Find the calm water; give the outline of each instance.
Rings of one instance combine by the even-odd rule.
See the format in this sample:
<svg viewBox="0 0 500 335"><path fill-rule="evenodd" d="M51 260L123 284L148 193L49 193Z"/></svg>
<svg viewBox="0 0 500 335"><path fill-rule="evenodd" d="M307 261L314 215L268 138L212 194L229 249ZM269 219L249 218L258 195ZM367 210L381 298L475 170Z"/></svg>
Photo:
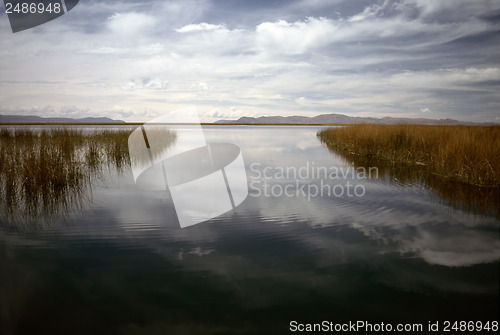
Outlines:
<svg viewBox="0 0 500 335"><path fill-rule="evenodd" d="M353 173L352 166L323 147L316 137L317 127L204 127L207 142L226 142L239 145L244 159L250 194L236 209L214 219L186 228L180 229L172 200L168 192L144 189L136 186L130 168L118 173L111 171L94 181L80 208L49 223L22 225L4 220L0 226L0 334L237 334L288 333L293 320L302 323L365 321L376 323L421 323L426 330L429 321L498 321L500 239L498 219L493 216L471 214L449 206L445 201L420 185L405 185L376 176L375 170Z"/></svg>

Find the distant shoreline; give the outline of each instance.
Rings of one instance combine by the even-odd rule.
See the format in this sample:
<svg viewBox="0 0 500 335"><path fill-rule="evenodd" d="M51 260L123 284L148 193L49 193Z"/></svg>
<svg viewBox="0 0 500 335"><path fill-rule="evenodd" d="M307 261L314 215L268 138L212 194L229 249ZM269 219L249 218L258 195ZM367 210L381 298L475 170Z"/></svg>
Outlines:
<svg viewBox="0 0 500 335"><path fill-rule="evenodd" d="M0 126L18 125L32 126L30 125L38 126L59 125L63 126L64 125L77 125L82 126L89 125L89 126L96 125L107 125L117 126L138 125L142 125L143 123L138 124L140 123L135 124L133 123L68 123L48 122L44 123L36 122L13 122L1 123L0 121Z"/></svg>
<svg viewBox="0 0 500 335"><path fill-rule="evenodd" d="M104 123L91 123L85 122L81 123L75 122L68 123L52 122L0 122L0 126L119 126L117 127L126 126L139 126L147 124L149 122L112 123L114 122ZM369 123L336 124L320 123L199 123L203 126L281 126L326 126L324 127L333 126L348 126L360 124L371 124ZM435 124L436 125L426 125L439 127L446 126L458 126L456 127L465 126L482 127L493 126L490 124L462 125L462 124L453 125ZM169 126L174 125L199 125L196 123L149 123L149 125L165 125ZM407 125L405 122L398 125ZM390 125L379 124L383 126L392 126ZM411 125L420 125L411 123ZM494 126L498 124L493 124Z"/></svg>
<svg viewBox="0 0 500 335"><path fill-rule="evenodd" d="M246 126L344 126L354 124L374 124L389 125L408 124L431 125L497 125L500 123L488 122L472 122L460 121L448 118L444 119L413 118L397 117L384 117L380 118L370 117L357 117L333 113L323 114L312 117L300 116L271 116L251 117L243 116L237 119L231 120L218 120L211 122L206 122L200 123L204 126L221 125ZM4 115L0 114L0 125L34 125L38 126L50 124L53 125L119 125L117 124L137 126L150 122L151 120L127 122L123 120L117 120L107 117L90 117L82 118L52 117L46 118L34 115ZM169 122L156 124L175 125L184 124L186 125L190 123Z"/></svg>
<svg viewBox="0 0 500 335"><path fill-rule="evenodd" d="M115 123L65 123L49 122L45 123L35 122L9 122L7 123L0 123L0 126L18 125L33 126L46 126L59 125L63 126L66 125L89 126L100 126L104 125L115 126L140 126L148 123L148 122ZM199 123L203 126L346 126L346 124L311 124L303 123L299 124L271 123ZM199 125L196 123L149 123L151 125Z"/></svg>

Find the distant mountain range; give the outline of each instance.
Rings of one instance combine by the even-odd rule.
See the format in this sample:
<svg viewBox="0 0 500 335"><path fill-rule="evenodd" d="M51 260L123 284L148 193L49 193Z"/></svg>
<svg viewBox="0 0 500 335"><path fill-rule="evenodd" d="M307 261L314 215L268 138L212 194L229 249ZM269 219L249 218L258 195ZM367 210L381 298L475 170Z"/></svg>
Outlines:
<svg viewBox="0 0 500 335"><path fill-rule="evenodd" d="M236 120L219 120L214 123L219 124L350 124L361 123L384 124L411 124L434 125L494 125L497 123L485 123L465 122L452 119L405 118L385 117L381 118L365 117L353 117L342 114L330 113L332 114L324 114L313 117L297 116L275 116L249 117L243 116ZM60 117L46 118L31 115L27 116L15 115L0 115L0 123L106 123L110 123L125 124L126 122L105 117L69 118Z"/></svg>
<svg viewBox="0 0 500 335"><path fill-rule="evenodd" d="M5 115L0 115L0 123L125 123L125 121L118 120L114 120L106 117L92 117L73 119L75 118L66 118L60 117L48 118L44 118L37 116Z"/></svg>
<svg viewBox="0 0 500 335"><path fill-rule="evenodd" d="M281 116L276 116L248 117L244 116L236 120L219 120L214 123L237 124L319 124L348 124L361 123L384 124L411 124L434 125L492 125L496 123L484 123L464 122L452 119L443 119L413 118L405 118L385 117L381 118L365 117L352 117L342 114L324 114L313 117L297 116L289 116L285 117Z"/></svg>

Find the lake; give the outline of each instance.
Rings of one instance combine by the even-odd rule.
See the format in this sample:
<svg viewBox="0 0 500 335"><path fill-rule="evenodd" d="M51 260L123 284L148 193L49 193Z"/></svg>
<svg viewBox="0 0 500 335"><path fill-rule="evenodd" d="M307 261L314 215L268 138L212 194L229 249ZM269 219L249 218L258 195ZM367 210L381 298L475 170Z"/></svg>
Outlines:
<svg viewBox="0 0 500 335"><path fill-rule="evenodd" d="M458 321L476 321L475 327L491 328L498 319L500 238L498 217L493 213L476 213L453 204L419 182L399 180L374 167L355 166L322 145L315 135L321 127L255 126L204 126L205 139L211 143L232 143L241 149L248 186L248 196L232 210L206 221L181 229L171 194L167 190L147 188L135 183L130 164L118 169L108 165L98 174L91 174L89 184L67 201L76 205L47 219L0 216L0 333L9 334L278 334L309 327L365 322L359 332L370 333L367 327L398 326L422 326L421 334L429 331L429 321L441 333Z"/></svg>

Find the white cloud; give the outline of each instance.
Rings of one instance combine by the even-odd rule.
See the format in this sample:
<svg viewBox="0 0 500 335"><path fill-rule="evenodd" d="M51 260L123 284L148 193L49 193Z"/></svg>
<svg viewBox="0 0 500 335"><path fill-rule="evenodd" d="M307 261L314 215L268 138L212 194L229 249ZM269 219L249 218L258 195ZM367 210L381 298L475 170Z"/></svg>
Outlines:
<svg viewBox="0 0 500 335"><path fill-rule="evenodd" d="M250 37L248 32L240 29L229 29L222 25L215 25L204 23L199 24L191 24L180 28L176 30L179 34L176 36L177 40L176 46L172 46L175 55L182 57L187 55L188 61L195 55L197 58L197 65L206 60L208 56L217 55L228 55L233 56L253 47ZM213 65L208 65L208 68L211 72L213 69ZM215 61L222 62L221 58ZM202 71L208 70L207 68L203 68Z"/></svg>
<svg viewBox="0 0 500 335"><path fill-rule="evenodd" d="M483 82L499 80L500 76L500 67L479 68L471 67L463 69L461 68L439 69L428 71L406 71L392 76L390 80L394 85L407 88L415 88L419 87L428 89L435 88L453 88L459 90L470 90L474 84ZM481 89L486 90L483 86ZM493 86L492 90L496 90Z"/></svg>
<svg viewBox="0 0 500 335"><path fill-rule="evenodd" d="M121 88L126 91L134 91L136 89L137 85L132 81L126 83L122 85L121 84Z"/></svg>
<svg viewBox="0 0 500 335"><path fill-rule="evenodd" d="M208 91L210 88L208 84L203 82L199 82L199 83L191 85L190 89L193 90L204 91Z"/></svg>
<svg viewBox="0 0 500 335"><path fill-rule="evenodd" d="M132 91L141 89L154 90L166 90L170 87L168 81L156 78L154 79L145 79L141 80L135 79L136 80L131 80L121 85L121 88L126 91Z"/></svg>
<svg viewBox="0 0 500 335"><path fill-rule="evenodd" d="M146 14L140 13L131 12L129 13L117 13L108 18L107 26L113 33L126 36L132 37L141 34L145 34L156 24L156 19L152 16Z"/></svg>
<svg viewBox="0 0 500 335"><path fill-rule="evenodd" d="M301 54L313 48L324 46L331 42L336 32L336 27L332 20L324 18L313 18L311 17L306 20L290 23L286 21L282 20L275 22L266 22L259 24L256 28L256 39L257 47L262 51L268 53Z"/></svg>
<svg viewBox="0 0 500 335"><path fill-rule="evenodd" d="M369 18L374 17L387 6L388 2L387 0L381 5L379 4L374 4L365 8L361 13L354 15L348 19L349 22L353 22L362 21Z"/></svg>
<svg viewBox="0 0 500 335"><path fill-rule="evenodd" d="M168 89L168 81L164 81L157 79L152 79L154 80L150 80L144 84L144 88L148 89L159 90L164 90Z"/></svg>
<svg viewBox="0 0 500 335"><path fill-rule="evenodd" d="M207 24L209 23L201 22L203 23L195 24L190 24L177 29L176 30L177 32L182 33L186 33L204 31L222 30L226 30L225 26L221 25Z"/></svg>
<svg viewBox="0 0 500 335"><path fill-rule="evenodd" d="M111 113L115 115L119 115L122 116L117 118L123 119L121 118L126 118L126 119L133 116L134 114L135 113L131 110L129 110L119 105L115 105L110 112Z"/></svg>

